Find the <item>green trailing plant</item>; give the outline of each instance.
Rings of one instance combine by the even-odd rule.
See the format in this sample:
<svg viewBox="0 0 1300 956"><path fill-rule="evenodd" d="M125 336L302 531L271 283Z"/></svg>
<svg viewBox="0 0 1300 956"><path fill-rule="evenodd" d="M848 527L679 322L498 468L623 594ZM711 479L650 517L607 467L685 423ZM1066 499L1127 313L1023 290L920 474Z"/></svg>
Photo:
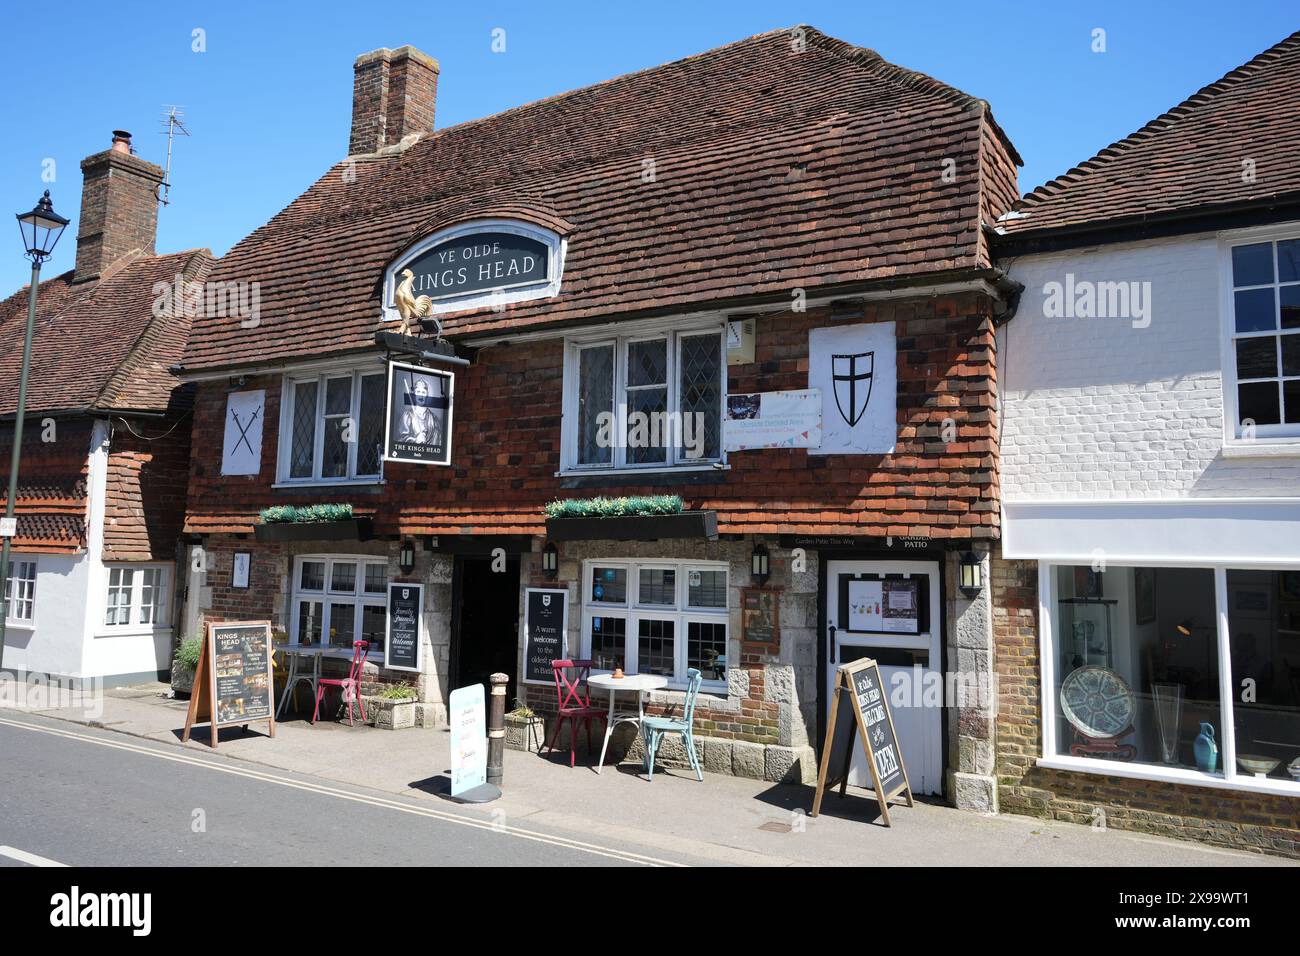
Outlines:
<svg viewBox="0 0 1300 956"><path fill-rule="evenodd" d="M516 718L522 720L530 720L536 716L534 711L519 700L517 698L515 702L516 706L505 716Z"/></svg>
<svg viewBox="0 0 1300 956"><path fill-rule="evenodd" d="M414 699L417 695L414 687L406 683L401 683L396 685L391 685L387 687L377 695L380 699L391 700L397 700Z"/></svg>
<svg viewBox="0 0 1300 956"><path fill-rule="evenodd" d="M286 505L272 506L264 509L259 513L263 524L288 523L314 523L350 520L353 516L353 505L346 503L327 503L300 506Z"/></svg>
<svg viewBox="0 0 1300 956"><path fill-rule="evenodd" d="M181 641L176 651L175 658L177 663L191 671L196 671L201 653L202 643L202 638L196 637L190 637Z"/></svg>
<svg viewBox="0 0 1300 956"><path fill-rule="evenodd" d="M569 499L552 501L543 508L548 518L655 516L680 514L683 510L683 501L679 495L649 495L647 496L597 497L588 499Z"/></svg>

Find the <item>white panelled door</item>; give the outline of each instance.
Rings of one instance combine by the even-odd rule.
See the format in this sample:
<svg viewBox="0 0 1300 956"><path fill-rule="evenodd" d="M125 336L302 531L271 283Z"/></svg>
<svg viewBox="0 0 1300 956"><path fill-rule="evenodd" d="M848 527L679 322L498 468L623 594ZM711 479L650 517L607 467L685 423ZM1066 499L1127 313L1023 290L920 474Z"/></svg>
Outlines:
<svg viewBox="0 0 1300 956"><path fill-rule="evenodd" d="M837 666L865 657L876 659L889 695L895 726L913 793L940 794L942 787L942 705L940 571L938 562L908 561L831 561L827 562L827 613L829 661L824 706L829 707ZM860 741L856 741L848 783L855 786L871 787L870 775Z"/></svg>

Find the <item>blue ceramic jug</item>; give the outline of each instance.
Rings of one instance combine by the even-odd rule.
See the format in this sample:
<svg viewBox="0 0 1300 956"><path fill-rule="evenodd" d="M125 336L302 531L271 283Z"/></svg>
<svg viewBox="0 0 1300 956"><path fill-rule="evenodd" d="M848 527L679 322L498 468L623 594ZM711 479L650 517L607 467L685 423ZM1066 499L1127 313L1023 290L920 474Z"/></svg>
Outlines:
<svg viewBox="0 0 1300 956"><path fill-rule="evenodd" d="M1214 727L1209 723L1201 723L1200 727L1201 731L1194 743L1194 752L1197 765L1202 772L1212 772L1217 769L1218 759L1218 749L1214 734Z"/></svg>

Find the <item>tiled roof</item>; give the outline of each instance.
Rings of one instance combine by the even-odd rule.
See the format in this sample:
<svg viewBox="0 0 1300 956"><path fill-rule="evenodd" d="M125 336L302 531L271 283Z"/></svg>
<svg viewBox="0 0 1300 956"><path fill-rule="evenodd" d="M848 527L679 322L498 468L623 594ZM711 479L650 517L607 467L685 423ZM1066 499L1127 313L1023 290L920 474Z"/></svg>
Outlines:
<svg viewBox="0 0 1300 956"><path fill-rule="evenodd" d="M986 268L991 261L979 220L994 218L1014 202L1016 154L982 101L805 26L763 34L706 53L425 135L409 147L341 162L290 206L235 247L214 269L212 280L259 282L260 322L248 329L234 317L197 323L183 362L189 371L372 347L380 321L380 280L385 266L413 241L441 227L474 218L511 215L550 225L569 237L562 291L557 297L455 315L444 322L449 335L565 323L764 298L788 302L797 287L811 296L870 281L913 279Z"/></svg>
<svg viewBox="0 0 1300 956"><path fill-rule="evenodd" d="M100 409L162 411L175 401L178 381L167 369L179 360L192 321L187 309L175 310L171 298L156 295L155 283L172 284L178 274L190 282L203 281L213 260L207 250L190 250L182 253L125 259L96 280L76 284L72 271L40 283L27 401L27 412ZM16 409L17 389L28 303L27 287L0 302L0 381L13 384L0 390L0 415L12 415ZM156 299L162 302L156 317L154 311Z"/></svg>
<svg viewBox="0 0 1300 956"><path fill-rule="evenodd" d="M1118 222L1151 220L1185 214L1197 209L1272 200L1287 195L1300 198L1300 164L1296 160L1296 145L1300 140L1300 35L1298 31L1068 172L1030 192L997 226L1016 239L1026 234Z"/></svg>

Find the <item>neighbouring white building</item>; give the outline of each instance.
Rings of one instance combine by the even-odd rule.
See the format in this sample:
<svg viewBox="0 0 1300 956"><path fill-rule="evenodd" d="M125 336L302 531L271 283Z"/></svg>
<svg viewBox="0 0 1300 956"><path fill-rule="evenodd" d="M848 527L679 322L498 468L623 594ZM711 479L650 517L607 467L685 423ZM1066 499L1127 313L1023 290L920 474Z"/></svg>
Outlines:
<svg viewBox="0 0 1300 956"><path fill-rule="evenodd" d="M1024 288L1016 317L999 330L1003 536L993 575L996 656L1001 682L998 758L1001 808L1296 853L1300 848L1300 176L1294 145L1300 132L1300 40L1298 33L1027 197L998 223L998 260Z"/></svg>
<svg viewBox="0 0 1300 956"><path fill-rule="evenodd" d="M182 386L168 368L178 360L190 332L190 308L176 309L206 276L213 259L205 249L157 256L153 249L162 169L133 155L129 134L117 131L110 149L84 159L82 207L76 222L76 268L40 283L23 437L10 574L5 587L4 671L122 684L167 676L175 640L177 560L189 465L191 387ZM0 382L18 382L29 296L26 287L0 302ZM0 456L7 466L13 441L17 385L0 389Z"/></svg>

